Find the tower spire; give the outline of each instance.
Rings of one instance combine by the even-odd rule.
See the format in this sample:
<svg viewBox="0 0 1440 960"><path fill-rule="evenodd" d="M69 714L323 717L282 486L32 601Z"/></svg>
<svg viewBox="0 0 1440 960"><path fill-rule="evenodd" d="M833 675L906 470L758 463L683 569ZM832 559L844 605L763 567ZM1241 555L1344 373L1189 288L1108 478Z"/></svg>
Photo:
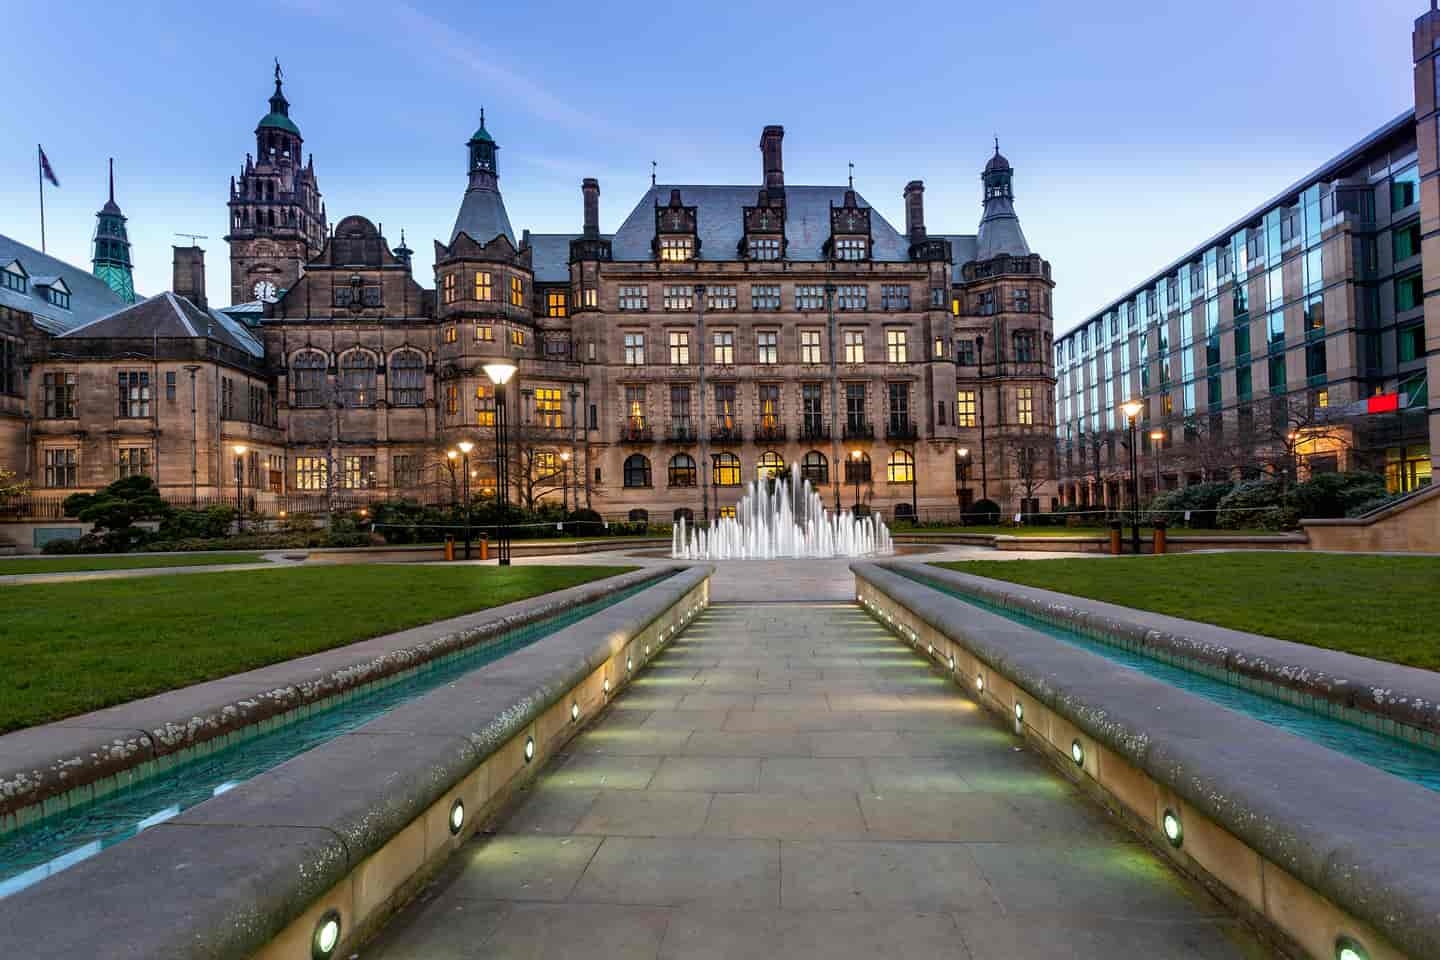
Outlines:
<svg viewBox="0 0 1440 960"><path fill-rule="evenodd" d="M125 218L114 197L114 173L113 158L109 158L108 199L96 216L97 220L93 241L92 272L128 303L135 302L132 266Z"/></svg>
<svg viewBox="0 0 1440 960"><path fill-rule="evenodd" d="M114 171L113 156L109 160L109 189L108 200L110 204L114 204Z"/></svg>

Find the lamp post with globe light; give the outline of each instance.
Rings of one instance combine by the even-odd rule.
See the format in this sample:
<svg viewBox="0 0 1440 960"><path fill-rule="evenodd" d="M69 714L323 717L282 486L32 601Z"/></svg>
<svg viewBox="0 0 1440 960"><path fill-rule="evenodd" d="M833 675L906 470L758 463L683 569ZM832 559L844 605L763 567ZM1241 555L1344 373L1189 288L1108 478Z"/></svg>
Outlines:
<svg viewBox="0 0 1440 960"><path fill-rule="evenodd" d="M1137 400L1131 400L1122 404L1121 408L1127 420L1129 432L1130 458L1130 479L1132 538L1132 550L1137 556L1140 552L1138 472L1138 444L1137 423L1139 415L1144 408L1143 403Z"/></svg>
<svg viewBox="0 0 1440 960"><path fill-rule="evenodd" d="M470 488L470 482L469 453L474 449L474 445L469 439L457 443L461 456L463 476L462 480L464 501L464 558L470 561L472 554L472 529L471 525L472 503Z"/></svg>
<svg viewBox="0 0 1440 960"><path fill-rule="evenodd" d="M495 388L496 418L496 492L499 511L499 524L497 532L498 565L509 566L511 557L509 532L507 523L508 505L508 443L507 428L506 385L518 369L513 363L501 361L483 365L483 369Z"/></svg>

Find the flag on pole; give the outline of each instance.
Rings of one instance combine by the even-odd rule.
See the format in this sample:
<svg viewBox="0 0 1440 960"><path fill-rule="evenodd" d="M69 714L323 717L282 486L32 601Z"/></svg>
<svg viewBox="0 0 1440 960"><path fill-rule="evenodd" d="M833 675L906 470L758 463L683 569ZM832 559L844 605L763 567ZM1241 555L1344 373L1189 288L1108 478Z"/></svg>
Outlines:
<svg viewBox="0 0 1440 960"><path fill-rule="evenodd" d="M59 182L44 152L42 147L39 151L40 172L44 178L49 180L52 185L57 188L60 186Z"/></svg>

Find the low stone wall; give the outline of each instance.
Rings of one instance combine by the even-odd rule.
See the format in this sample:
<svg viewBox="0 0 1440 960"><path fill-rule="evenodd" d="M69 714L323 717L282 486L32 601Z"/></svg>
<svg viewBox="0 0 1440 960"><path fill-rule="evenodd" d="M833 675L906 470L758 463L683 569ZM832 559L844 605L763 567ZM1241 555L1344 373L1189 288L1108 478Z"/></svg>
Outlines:
<svg viewBox="0 0 1440 960"><path fill-rule="evenodd" d="M0 955L33 958L179 958L288 960L351 956L369 933L403 903L524 783L707 603L710 567L694 567L378 718L58 875L0 902ZM311 953L315 938L337 924L329 953Z"/></svg>
<svg viewBox="0 0 1440 960"><path fill-rule="evenodd" d="M1354 552L1407 552L1440 554L1440 483L1436 483L1375 513L1360 518L1302 520L1302 525L1314 550Z"/></svg>
<svg viewBox="0 0 1440 960"><path fill-rule="evenodd" d="M1440 957L1440 846L1432 841L1440 822L1440 795L1291 734L972 606L873 563L856 563L857 598L871 613L967 688L979 703L1000 715L1073 782L1103 803L1183 871L1197 878L1286 954L1333 960L1347 940L1359 944L1371 960Z"/></svg>
<svg viewBox="0 0 1440 960"><path fill-rule="evenodd" d="M641 570L292 660L0 736L0 834L161 773L178 764L232 744L249 729L266 722L284 723L299 710L312 709L324 701L498 636L518 626L540 620L682 567Z"/></svg>
<svg viewBox="0 0 1440 960"><path fill-rule="evenodd" d="M1109 536L1019 536L1000 534L941 534L903 533L894 535L895 542L902 544L952 544L981 546L1008 552L1062 552L1108 554L1110 550ZM1166 553L1246 549L1277 550L1301 550L1309 548L1309 542L1304 535L1279 533L1265 536L1187 535L1182 528L1175 528L1167 537ZM1153 554L1153 539L1146 535L1141 541L1141 553ZM1122 553L1130 553L1130 535L1127 527L1122 540Z"/></svg>

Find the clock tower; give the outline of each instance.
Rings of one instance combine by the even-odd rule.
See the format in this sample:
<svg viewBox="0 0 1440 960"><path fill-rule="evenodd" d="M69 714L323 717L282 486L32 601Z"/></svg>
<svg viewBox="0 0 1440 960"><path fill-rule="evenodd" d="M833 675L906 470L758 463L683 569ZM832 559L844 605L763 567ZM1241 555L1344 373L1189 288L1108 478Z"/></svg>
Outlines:
<svg viewBox="0 0 1440 960"><path fill-rule="evenodd" d="M232 304L254 301L274 302L296 283L306 262L321 252L327 233L326 214L314 171L313 155L302 165L303 138L289 114L289 103L283 92L283 75L277 61L269 112L260 120L255 130L256 153L248 154L238 179L231 178L229 198L229 232L225 238L230 247Z"/></svg>

